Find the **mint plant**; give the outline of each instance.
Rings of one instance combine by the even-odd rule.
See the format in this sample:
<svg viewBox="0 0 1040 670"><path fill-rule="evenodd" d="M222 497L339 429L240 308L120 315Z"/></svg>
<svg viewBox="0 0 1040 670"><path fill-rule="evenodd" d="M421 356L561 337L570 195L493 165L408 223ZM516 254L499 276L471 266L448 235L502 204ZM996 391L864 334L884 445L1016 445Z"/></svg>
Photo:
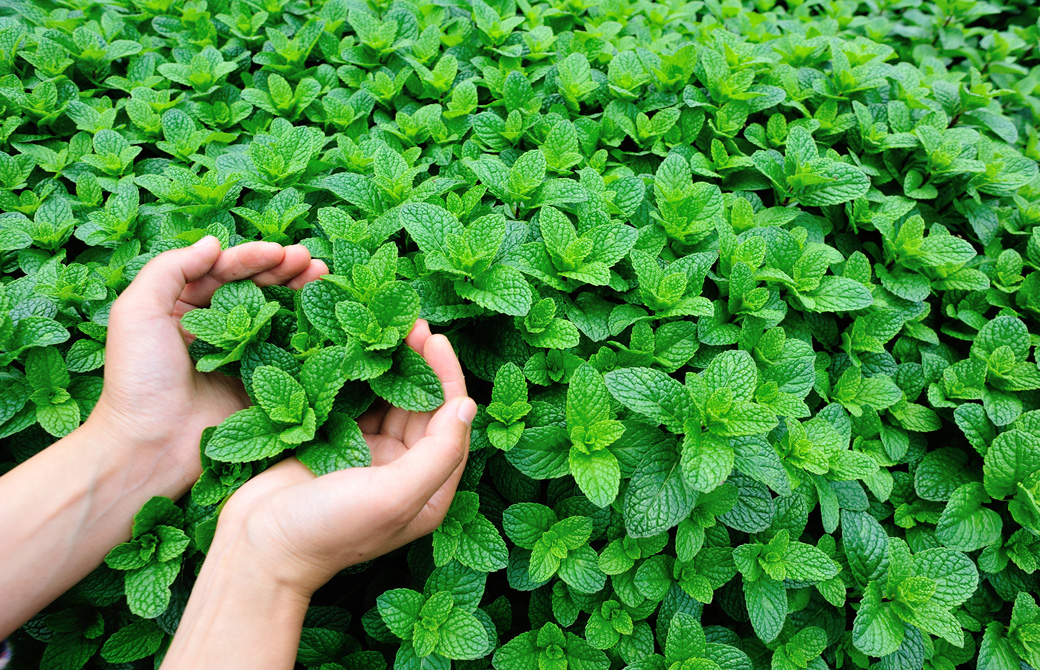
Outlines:
<svg viewBox="0 0 1040 670"><path fill-rule="evenodd" d="M594 593L602 588L606 576L598 569L598 558L588 543L593 530L592 521L587 517L575 516L559 519L551 509L535 503L519 503L506 509L503 516L503 526L508 537L515 543L517 561L527 564L527 575L534 583L544 583L559 572L560 577L568 586L586 593Z"/></svg>
<svg viewBox="0 0 1040 670"><path fill-rule="evenodd" d="M927 3L623 2L475 0L453 7L407 3L114 0L104 2L15 2L0 20L0 474L81 425L101 395L110 305L152 256L213 234L226 249L251 240L303 245L331 271L298 291L234 281L182 318L197 369L238 378L252 406L205 430L198 449L202 475L182 501L151 500L106 563L12 637L17 667L152 667L161 661L229 495L278 460L294 455L318 476L372 460L357 420L373 405L431 412L445 399L435 372L404 341L420 317L451 339L479 409L459 491L439 529L399 552L344 572L316 595L301 636L298 665L321 670L478 669L605 670L836 669L1037 668L1040 559L1040 241L1039 32L1035 7L1020 0Z"/></svg>
<svg viewBox="0 0 1040 670"><path fill-rule="evenodd" d="M432 537L434 560L438 566L446 565L454 560L465 566L481 572L489 573L503 568L507 565L508 551L507 547L493 523L479 512L479 497L477 493L466 491L457 493L443 521Z"/></svg>
<svg viewBox="0 0 1040 670"><path fill-rule="evenodd" d="M212 371L223 365L238 361L251 341L262 341L270 329L270 321L281 307L276 301L266 301L260 289L248 282L223 284L214 294L209 308L193 310L182 319L183 328L198 338L196 348L207 352L198 357L196 367L201 371Z"/></svg>
<svg viewBox="0 0 1040 670"><path fill-rule="evenodd" d="M132 613L145 618L154 618L166 610L171 598L170 586L179 574L183 555L191 540L182 528L184 522L183 511L176 507L169 498L155 497L145 504L134 519L133 532L131 541L118 545L104 559L108 567L125 573L125 590L127 603Z"/></svg>

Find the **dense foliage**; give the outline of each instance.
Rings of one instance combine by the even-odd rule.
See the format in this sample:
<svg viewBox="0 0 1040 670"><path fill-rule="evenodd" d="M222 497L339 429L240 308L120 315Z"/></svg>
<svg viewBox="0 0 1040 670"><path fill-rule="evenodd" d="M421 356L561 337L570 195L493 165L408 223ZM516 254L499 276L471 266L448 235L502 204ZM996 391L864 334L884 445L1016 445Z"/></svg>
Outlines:
<svg viewBox="0 0 1040 670"><path fill-rule="evenodd" d="M184 500L152 499L101 568L15 635L19 667L153 667L171 637L227 495L273 461L295 452L317 474L368 462L356 419L377 396L419 411L438 406L443 397L433 372L402 340L419 316L452 339L480 405L468 469L446 520L431 538L339 576L318 594L306 623L298 661L321 670L483 670L702 670L947 669L976 660L980 670L1040 668L1040 379L1034 345L1040 343L1040 61L1037 11L1029 0L843 1L462 0L428 4L404 0L32 0L0 18L0 458L6 470L78 426L99 396L109 305L149 257L213 233L226 247L252 239L305 244L334 274L299 291L232 283L184 320L199 369L241 376L255 403L202 437L203 476Z"/></svg>

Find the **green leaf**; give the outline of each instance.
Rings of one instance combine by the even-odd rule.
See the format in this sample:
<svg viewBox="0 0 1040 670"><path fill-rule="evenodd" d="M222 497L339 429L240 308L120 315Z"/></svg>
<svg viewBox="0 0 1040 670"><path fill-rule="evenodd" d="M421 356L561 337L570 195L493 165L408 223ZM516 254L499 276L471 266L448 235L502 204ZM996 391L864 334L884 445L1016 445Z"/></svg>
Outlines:
<svg viewBox="0 0 1040 670"><path fill-rule="evenodd" d="M735 455L732 448L722 440L709 435L703 435L698 439L688 434L683 446L680 465L684 482L694 491L709 492L721 485L731 473L735 464Z"/></svg>
<svg viewBox="0 0 1040 670"><path fill-rule="evenodd" d="M164 634L161 628L151 620L142 620L130 624L117 631L107 639L101 649L101 658L110 663L128 663L142 659L155 654L158 650L164 638Z"/></svg>
<svg viewBox="0 0 1040 670"><path fill-rule="evenodd" d="M668 635L665 646L665 657L673 662L687 659L704 657L707 651L707 646L705 634L701 624L688 613L679 611L675 614L668 629Z"/></svg>
<svg viewBox="0 0 1040 670"><path fill-rule="evenodd" d="M837 575L840 569L839 565L830 558L821 550L815 546L799 542L792 542L789 546L784 559L787 577L796 581L807 581L812 582L825 580Z"/></svg>
<svg viewBox="0 0 1040 670"><path fill-rule="evenodd" d="M446 621L441 624L438 630L439 640L436 647L437 653L452 659L463 660L480 658L489 651L489 642L486 630L473 615L460 609L454 609Z"/></svg>
<svg viewBox="0 0 1040 670"><path fill-rule="evenodd" d="M530 286L519 271L514 268L503 265L495 265L488 271L473 278L472 283L461 281L455 283L455 288L460 296L492 311L514 316L524 316L530 309L533 300Z"/></svg>
<svg viewBox="0 0 1040 670"><path fill-rule="evenodd" d="M438 377L423 357L407 346L397 348L393 356L393 365L388 372L368 381L373 391L393 405L410 411L423 412L434 410L444 403L443 388Z"/></svg>
<svg viewBox="0 0 1040 670"><path fill-rule="evenodd" d="M756 635L765 642L771 642L779 635L787 615L788 598L782 583L765 577L752 581L744 580L744 592L747 609Z"/></svg>
<svg viewBox="0 0 1040 670"><path fill-rule="evenodd" d="M539 647L536 642L538 634L535 630L520 634L496 649L491 663L496 670L538 670L538 663Z"/></svg>
<svg viewBox="0 0 1040 670"><path fill-rule="evenodd" d="M591 366L584 364L577 369L571 378L566 399L566 414L568 427L572 429L576 426L589 427L598 422L609 420L613 418L607 386L602 375Z"/></svg>
<svg viewBox="0 0 1040 670"><path fill-rule="evenodd" d="M980 330L971 347L972 356L987 359L1001 346L1011 347L1017 361L1023 361L1027 358L1030 343L1028 330L1024 322L1017 318L1009 316L999 316L985 324Z"/></svg>
<svg viewBox="0 0 1040 670"><path fill-rule="evenodd" d="M937 585L931 601L947 608L955 607L963 603L974 594L979 582L978 572L972 560L962 553L945 548L937 547L924 550L914 555L910 576L918 575L933 580Z"/></svg>
<svg viewBox="0 0 1040 670"><path fill-rule="evenodd" d="M163 562L153 561L140 568L127 572L125 579L125 591L128 605L131 612L141 617L153 619L165 612L170 603L171 597L170 587L180 570L180 561Z"/></svg>
<svg viewBox="0 0 1040 670"><path fill-rule="evenodd" d="M994 498L1005 498L1016 490L1018 482L1024 481L1027 476L1040 469L1040 438L1020 430L1010 430L998 435L986 452L983 467L983 479L987 493Z"/></svg>
<svg viewBox="0 0 1040 670"><path fill-rule="evenodd" d="M579 592L593 594L602 590L605 583L606 577L598 567L598 558L594 550L587 546L579 546L570 552L561 562L558 571L560 578L571 587Z"/></svg>
<svg viewBox="0 0 1040 670"><path fill-rule="evenodd" d="M999 622L990 622L986 627L978 652L977 666L979 670L1017 670L1020 666L1013 649L1004 634L1004 628Z"/></svg>
<svg viewBox="0 0 1040 670"><path fill-rule="evenodd" d="M841 524L844 550L852 573L861 585L865 586L869 582L879 578L888 567L888 536L878 521L868 513L849 510L841 510Z"/></svg>
<svg viewBox="0 0 1040 670"><path fill-rule="evenodd" d="M421 594L409 589L394 589L383 592L377 599L377 605L380 616L390 630L400 638L407 640L411 639L413 626L420 616L420 611L425 601Z"/></svg>
<svg viewBox="0 0 1040 670"><path fill-rule="evenodd" d="M758 370L752 357L745 351L721 351L710 363L704 373L704 381L709 392L725 388L731 391L734 399L743 400L750 400L758 384Z"/></svg>
<svg viewBox="0 0 1040 670"><path fill-rule="evenodd" d="M481 572L491 573L506 567L508 556L507 546L500 536L495 526L482 515L478 515L473 522L467 525L460 537L456 557L462 564Z"/></svg>
<svg viewBox="0 0 1040 670"><path fill-rule="evenodd" d="M666 426L670 430L677 433L682 433L689 402L689 397L682 385L661 372L648 368L624 368L608 372L605 376L606 385L611 395L629 409Z"/></svg>
<svg viewBox="0 0 1040 670"><path fill-rule="evenodd" d="M964 484L978 480L977 468L969 463L968 454L961 450L952 448L943 448L927 453L915 471L914 478L915 492L923 499L933 501L948 501L955 490Z"/></svg>
<svg viewBox="0 0 1040 670"><path fill-rule="evenodd" d="M39 423L41 428L54 437L63 437L71 432L80 425L81 414L79 405L74 400L70 399L62 403L41 405L36 408L36 419Z"/></svg>
<svg viewBox="0 0 1040 670"><path fill-rule="evenodd" d="M890 603L881 601L878 587L876 581L866 590L853 624L852 637L854 646L861 652L869 656L878 657L885 657L897 650L904 637L904 625Z"/></svg>
<svg viewBox="0 0 1040 670"><path fill-rule="evenodd" d="M518 157L510 169L508 183L509 191L515 195L526 195L541 185L545 178L546 166L546 157L540 150L527 151Z"/></svg>
<svg viewBox="0 0 1040 670"><path fill-rule="evenodd" d="M344 417L337 420L335 429L331 432L329 441L314 440L297 449L296 456L311 472L318 476L348 468L369 466L371 459L368 445L356 423L351 419Z"/></svg>
<svg viewBox="0 0 1040 670"><path fill-rule="evenodd" d="M688 515L693 508L696 498L695 494L687 488L683 480L677 443L673 439L662 436L661 440L647 446L626 490L623 503L623 515L626 529L632 537L650 537L673 527Z"/></svg>
<svg viewBox="0 0 1040 670"><path fill-rule="evenodd" d="M841 204L858 198L866 194L870 187L870 180L859 168L839 161L828 161L817 159L810 162L813 176L820 176L824 180L807 188L798 189L796 196L800 204L810 206L824 206Z"/></svg>
<svg viewBox="0 0 1040 670"><path fill-rule="evenodd" d="M612 503L618 494L621 476L618 460L610 451L603 449L586 454L576 449L571 449L569 459L569 469L580 489L593 504L599 507L606 507Z"/></svg>
<svg viewBox="0 0 1040 670"><path fill-rule="evenodd" d="M981 505L989 500L980 482L969 482L959 487L951 496L936 525L936 537L944 546L966 552L974 551L1000 541L1003 522L998 513Z"/></svg>
<svg viewBox="0 0 1040 670"><path fill-rule="evenodd" d="M503 529L510 540L519 546L528 549L533 548L535 544L557 521L556 515L547 507L533 503L517 503L507 508L503 514Z"/></svg>
<svg viewBox="0 0 1040 670"><path fill-rule="evenodd" d="M279 440L280 430L267 416L261 408L255 406L237 412L219 425L206 446L206 455L215 460L226 462L240 462L255 461L274 456L282 452L287 446Z"/></svg>
<svg viewBox="0 0 1040 670"><path fill-rule="evenodd" d="M318 425L324 422L332 408L336 395L342 387L345 381L345 377L343 373L344 349L337 347L327 347L307 358L301 368L300 381L307 394L310 405L315 409Z"/></svg>
<svg viewBox="0 0 1040 670"><path fill-rule="evenodd" d="M837 312L852 311L864 309L872 305L874 301L869 289L857 281L843 277L828 275L821 278L819 286L806 294L811 300L806 306L810 311L819 312Z"/></svg>
<svg viewBox="0 0 1040 670"><path fill-rule="evenodd" d="M443 208L425 203L406 203L399 211L399 218L406 230L422 251L429 253L436 251L446 255L450 254L444 243L449 235L462 235L465 230L456 217Z"/></svg>
<svg viewBox="0 0 1040 670"><path fill-rule="evenodd" d="M303 404L306 394L299 382L286 372L276 367L264 365L258 367L253 371L252 382L253 390L259 404L270 417L280 421L295 423L302 421ZM289 408L294 399L298 404L295 413Z"/></svg>

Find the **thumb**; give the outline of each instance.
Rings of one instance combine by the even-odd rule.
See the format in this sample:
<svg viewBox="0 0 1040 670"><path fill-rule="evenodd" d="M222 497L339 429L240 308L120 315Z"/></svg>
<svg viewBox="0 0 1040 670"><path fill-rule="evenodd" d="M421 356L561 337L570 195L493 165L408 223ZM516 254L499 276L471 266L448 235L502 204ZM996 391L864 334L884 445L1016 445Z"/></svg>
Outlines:
<svg viewBox="0 0 1040 670"><path fill-rule="evenodd" d="M445 483L466 459L469 449L470 427L477 410L475 402L469 396L451 399L438 409L428 424L425 435L401 456L381 468L388 486L397 489L398 499L420 510Z"/></svg>
<svg viewBox="0 0 1040 670"><path fill-rule="evenodd" d="M219 241L214 236L206 236L190 247L166 251L151 259L140 271L120 297L121 307L138 317L145 316L172 315L177 301L188 284L201 278L213 267L221 252Z"/></svg>

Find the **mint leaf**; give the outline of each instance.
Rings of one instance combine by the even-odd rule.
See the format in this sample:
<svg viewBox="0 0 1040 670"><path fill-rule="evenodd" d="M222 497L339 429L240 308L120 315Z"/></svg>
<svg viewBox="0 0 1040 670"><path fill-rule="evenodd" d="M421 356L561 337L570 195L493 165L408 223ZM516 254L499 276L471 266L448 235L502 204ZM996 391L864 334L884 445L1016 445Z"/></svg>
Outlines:
<svg viewBox="0 0 1040 670"><path fill-rule="evenodd" d="M444 402L443 390L439 379L436 374L419 354L407 347L401 347L394 354L392 367L385 373L368 381L373 391L394 405L408 410L422 412L434 410Z"/></svg>
<svg viewBox="0 0 1040 670"><path fill-rule="evenodd" d="M460 296L492 311L514 316L524 316L530 309L532 302L532 293L529 285L520 272L511 267L503 265L495 265L487 272L474 278L472 282L456 282L455 287Z"/></svg>
<svg viewBox="0 0 1040 670"><path fill-rule="evenodd" d="M1019 482L1023 480L1030 474L1040 469L1040 439L1030 434L1017 430L1012 430L998 435L986 452L983 469L983 479L987 493L994 498L1002 498L1012 493Z"/></svg>
<svg viewBox="0 0 1040 670"><path fill-rule="evenodd" d="M164 638L164 633L158 625L149 620L142 620L130 624L117 631L106 640L101 649L101 657L111 663L128 663L148 657L157 652Z"/></svg>
<svg viewBox="0 0 1040 670"><path fill-rule="evenodd" d="M279 440L280 430L258 406L240 411L218 426L206 447L206 455L215 460L227 462L243 462L260 460L276 455L285 449L287 445Z"/></svg>
<svg viewBox="0 0 1040 670"><path fill-rule="evenodd" d="M607 387L615 398L631 410L657 422L676 432L682 432L688 404L688 397L681 385L663 373L649 368L625 368L609 372L605 376Z"/></svg>

